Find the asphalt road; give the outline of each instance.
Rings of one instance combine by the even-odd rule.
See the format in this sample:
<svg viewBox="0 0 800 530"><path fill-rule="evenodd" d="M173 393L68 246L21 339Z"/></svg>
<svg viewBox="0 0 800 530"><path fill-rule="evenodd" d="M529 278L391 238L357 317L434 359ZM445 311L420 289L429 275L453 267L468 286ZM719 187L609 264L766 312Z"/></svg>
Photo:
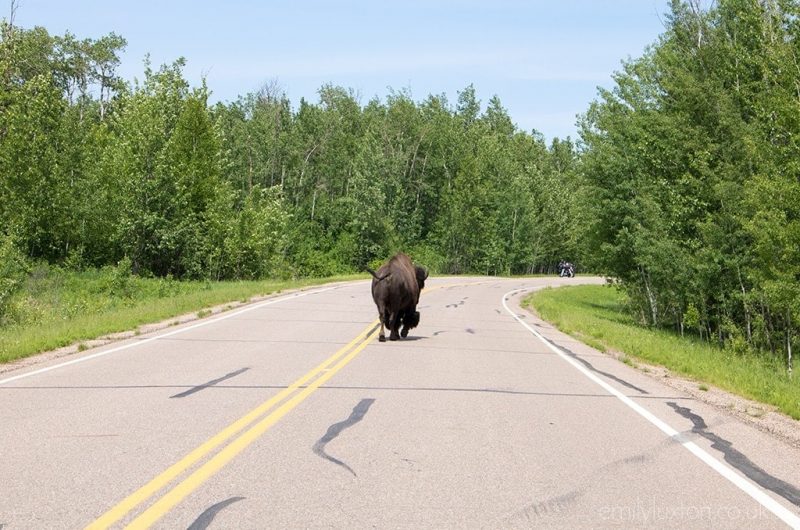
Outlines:
<svg viewBox="0 0 800 530"><path fill-rule="evenodd" d="M602 281L596 278L556 279L430 278L420 303L421 323L405 341L378 343L376 336L376 313L367 281L328 286L285 295L213 317L0 376L0 529L19 529L156 527L161 528L507 528L560 527L781 528L800 525L800 452L721 411L697 401L562 334L518 308L522 292L548 285Z"/></svg>

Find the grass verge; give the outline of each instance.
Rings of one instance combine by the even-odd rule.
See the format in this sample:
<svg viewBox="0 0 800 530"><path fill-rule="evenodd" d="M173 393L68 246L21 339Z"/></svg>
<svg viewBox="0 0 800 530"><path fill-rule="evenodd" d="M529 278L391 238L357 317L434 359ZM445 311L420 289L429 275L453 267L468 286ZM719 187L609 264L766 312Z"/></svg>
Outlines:
<svg viewBox="0 0 800 530"><path fill-rule="evenodd" d="M645 362L663 366L676 373L718 387L735 394L777 407L781 411L795 419L800 419L800 379L789 377L782 360L765 355L741 355L692 337L684 337L668 331L641 327L625 310L625 294L612 286L572 286L539 291L527 296L522 305L533 309L544 319L552 323L559 329L601 351L612 350Z"/></svg>
<svg viewBox="0 0 800 530"><path fill-rule="evenodd" d="M134 330L139 326L195 312L199 318L211 314L208 308L236 301L245 302L254 297L336 281L359 279L364 275L343 276L321 279L220 282L194 282L165 279L149 279L119 274L114 268L92 271L70 272L44 266L33 271L27 280L25 287L15 294L0 322L0 363L5 363L41 352L78 343L78 350L87 348L85 341L118 332Z"/></svg>

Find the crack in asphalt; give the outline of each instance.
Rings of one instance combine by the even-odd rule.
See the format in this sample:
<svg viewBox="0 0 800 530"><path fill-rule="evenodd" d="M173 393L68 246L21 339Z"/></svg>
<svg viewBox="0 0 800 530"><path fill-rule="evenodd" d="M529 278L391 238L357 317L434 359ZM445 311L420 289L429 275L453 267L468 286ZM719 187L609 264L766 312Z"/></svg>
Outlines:
<svg viewBox="0 0 800 530"><path fill-rule="evenodd" d="M331 456L325 452L325 446L339 435L345 429L361 421L376 399L368 398L360 401L354 408L350 416L345 420L330 426L324 436L316 442L312 449L315 454L346 469L356 477L356 473L346 464L340 460Z"/></svg>
<svg viewBox="0 0 800 530"><path fill-rule="evenodd" d="M771 475L755 464L745 455L732 447L733 443L709 431L703 418L686 407L679 406L676 402L666 402L670 407L678 414L692 422L692 432L712 442L712 448L723 453L724 460L760 486L773 492L795 505L800 507L800 491L797 487Z"/></svg>
<svg viewBox="0 0 800 530"><path fill-rule="evenodd" d="M643 394L649 394L649 392L626 381L612 374L600 370L596 368L589 362L582 358L577 354L564 346L558 344L554 342L551 343L553 344L575 360L581 363L588 369L598 374L600 374L610 379L615 381L624 386Z"/></svg>
<svg viewBox="0 0 800 530"><path fill-rule="evenodd" d="M186 530L205 530L211 523L215 517L221 510L234 503L245 499L243 497L231 497L212 506L205 510Z"/></svg>
<svg viewBox="0 0 800 530"><path fill-rule="evenodd" d="M613 395L602 393L537 392L532 391L492 388L436 387L382 387L350 386L328 386L322 385L319 390L366 390L430 392L492 393L513 395L530 396L575 397L614 398ZM58 386L36 387L0 387L0 391L64 390L119 390L134 389L187 388L177 385L100 385L96 386ZM218 385L209 388L216 390L245 389L285 389L288 385ZM645 395L628 396L637 399L654 399L658 400L673 399L694 399L681 396L662 396L649 394ZM307 388L307 385L302 385L297 388Z"/></svg>
<svg viewBox="0 0 800 530"><path fill-rule="evenodd" d="M227 374L219 378L210 381L201 385L193 387L181 393L169 397L171 398L183 398L205 389L216 385L221 382L239 375L249 370L249 367L245 367Z"/></svg>
<svg viewBox="0 0 800 530"><path fill-rule="evenodd" d="M441 331L436 331L432 333L432 336L438 336L442 334L447 333L457 332L459 331L451 330L445 330L443 331L439 330ZM472 328L465 328L464 331L465 332L469 334L476 334L476 331Z"/></svg>
<svg viewBox="0 0 800 530"><path fill-rule="evenodd" d="M560 513L576 502L579 497L583 496L585 492L582 490L576 490L559 496L553 497L537 503L532 504L524 508L520 513L525 517L528 522L533 523L534 519L531 515L538 517Z"/></svg>
<svg viewBox="0 0 800 530"><path fill-rule="evenodd" d="M529 503L521 508L502 517L497 521L502 521L499 527L518 527L508 523L524 517L528 524L537 526L541 525L533 517L551 517L569 508L589 491L605 480L609 473L617 469L628 467L633 467L647 463L652 457L652 453L660 447L656 447L647 449L647 451L612 461L591 471L583 478L581 486L565 493L549 497L541 501ZM658 445L664 448L670 446L671 440L665 439Z"/></svg>

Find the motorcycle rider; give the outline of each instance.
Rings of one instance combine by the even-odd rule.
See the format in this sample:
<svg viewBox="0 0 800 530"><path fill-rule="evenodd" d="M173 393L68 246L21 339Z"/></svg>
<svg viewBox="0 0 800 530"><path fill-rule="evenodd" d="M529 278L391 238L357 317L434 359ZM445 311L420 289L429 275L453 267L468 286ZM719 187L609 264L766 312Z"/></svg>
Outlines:
<svg viewBox="0 0 800 530"><path fill-rule="evenodd" d="M557 269L560 277L574 277L575 273L575 269L573 264L564 260L560 260Z"/></svg>

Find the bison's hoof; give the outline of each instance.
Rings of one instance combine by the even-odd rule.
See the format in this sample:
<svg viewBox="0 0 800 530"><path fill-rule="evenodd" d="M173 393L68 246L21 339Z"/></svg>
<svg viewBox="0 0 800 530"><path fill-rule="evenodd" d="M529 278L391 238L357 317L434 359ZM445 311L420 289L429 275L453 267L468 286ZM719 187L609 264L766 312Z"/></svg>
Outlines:
<svg viewBox="0 0 800 530"><path fill-rule="evenodd" d="M392 334L389 338L390 341L396 341L400 339L399 335Z"/></svg>
<svg viewBox="0 0 800 530"><path fill-rule="evenodd" d="M406 338L408 335L408 329L404 329L402 330L401 331L401 336L402 338Z"/></svg>
<svg viewBox="0 0 800 530"><path fill-rule="evenodd" d="M379 338L379 342L384 342L386 341L386 337L384 335L380 335Z"/></svg>

